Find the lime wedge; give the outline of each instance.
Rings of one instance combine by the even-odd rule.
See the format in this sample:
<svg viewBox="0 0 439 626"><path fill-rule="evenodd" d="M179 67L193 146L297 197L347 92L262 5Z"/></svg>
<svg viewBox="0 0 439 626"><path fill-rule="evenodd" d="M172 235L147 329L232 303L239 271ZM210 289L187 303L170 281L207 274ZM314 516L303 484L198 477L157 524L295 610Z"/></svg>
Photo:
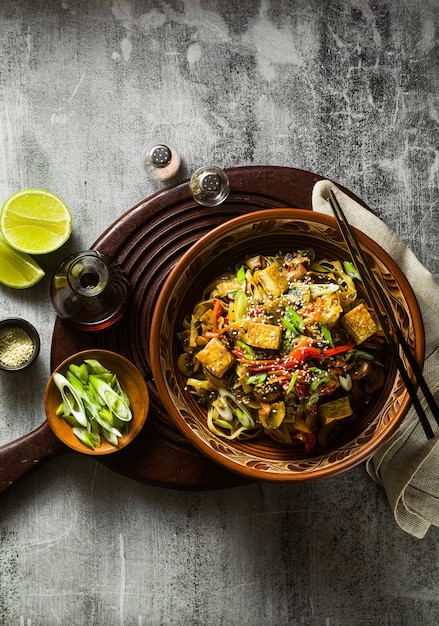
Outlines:
<svg viewBox="0 0 439 626"><path fill-rule="evenodd" d="M16 250L29 254L45 254L56 250L64 244L70 236L72 229L72 218L69 208L60 198L48 191L37 189L26 189L18 192L8 198L2 208L0 218L0 228L7 242Z"/></svg>
<svg viewBox="0 0 439 626"><path fill-rule="evenodd" d="M0 233L0 283L12 288L23 289L31 286L35 284L44 276L44 272L39 265L35 262L33 258L21 252L14 250Z"/></svg>

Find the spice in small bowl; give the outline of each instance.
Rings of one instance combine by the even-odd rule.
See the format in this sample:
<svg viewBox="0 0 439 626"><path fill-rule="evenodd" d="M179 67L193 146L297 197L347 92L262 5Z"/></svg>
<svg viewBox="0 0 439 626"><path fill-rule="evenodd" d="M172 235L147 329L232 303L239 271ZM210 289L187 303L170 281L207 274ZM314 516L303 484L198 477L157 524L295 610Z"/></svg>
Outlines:
<svg viewBox="0 0 439 626"><path fill-rule="evenodd" d="M40 338L35 328L28 321L18 318L9 318L0 321L0 369L6 371L15 371L22 370L30 366L35 361L38 356L40 348Z"/></svg>

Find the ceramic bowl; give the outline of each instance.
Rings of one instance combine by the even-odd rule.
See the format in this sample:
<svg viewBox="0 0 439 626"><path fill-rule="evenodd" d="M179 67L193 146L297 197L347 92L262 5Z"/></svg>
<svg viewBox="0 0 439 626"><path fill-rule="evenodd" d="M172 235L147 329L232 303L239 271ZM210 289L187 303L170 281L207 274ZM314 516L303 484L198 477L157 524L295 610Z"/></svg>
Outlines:
<svg viewBox="0 0 439 626"><path fill-rule="evenodd" d="M40 348L40 338L38 333L34 326L29 322L21 318L7 318L0 321L0 370L15 372L26 369L32 365L36 360L39 354Z"/></svg>
<svg viewBox="0 0 439 626"><path fill-rule="evenodd" d="M182 328L183 319L200 299L203 289L225 269L241 262L246 255L259 254L268 255L307 247L315 250L317 257L335 259L350 259L334 218L302 209L268 209L235 218L211 231L192 246L180 259L164 284L155 307L151 330L151 362L155 382L163 404L179 429L198 450L223 467L251 479L284 482L308 481L336 475L351 468L364 461L383 445L400 424L410 407L410 398L392 359L385 363L387 376L384 386L365 412L347 427L329 448L316 447L308 453L274 442L269 437L244 441L222 439L211 433L206 424L206 412L185 389L185 381L177 366L177 358L181 349L176 335ZM420 311L412 289L400 269L383 249L363 233L355 231L378 282L388 297L394 314L419 363L423 363L425 343L424 330Z"/></svg>
<svg viewBox="0 0 439 626"><path fill-rule="evenodd" d="M125 447L134 440L143 427L148 414L149 404L149 396L147 386L143 377L140 372L128 359L111 351L96 349L76 353L65 360L54 370L47 383L44 400L46 416L50 426L57 437L66 445L76 451L86 454L95 456L112 454ZM102 437L102 441L99 447L92 449L80 441L72 432L72 428L64 418L55 414L61 402L60 393L53 380L54 373L58 372L64 375L71 364L81 365L85 359L96 359L106 368L117 376L121 386L130 400L133 415L128 433L124 433L120 440L117 448Z"/></svg>

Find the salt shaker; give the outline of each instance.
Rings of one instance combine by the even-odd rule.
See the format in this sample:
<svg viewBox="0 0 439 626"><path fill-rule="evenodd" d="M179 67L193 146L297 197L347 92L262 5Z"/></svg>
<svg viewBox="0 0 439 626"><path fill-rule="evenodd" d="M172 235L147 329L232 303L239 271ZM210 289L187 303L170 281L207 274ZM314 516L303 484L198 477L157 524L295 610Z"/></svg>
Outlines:
<svg viewBox="0 0 439 626"><path fill-rule="evenodd" d="M199 204L212 207L220 204L226 200L230 192L230 187L229 180L225 172L216 166L210 166L197 169L193 174L190 180L190 189L193 197Z"/></svg>
<svg viewBox="0 0 439 626"><path fill-rule="evenodd" d="M175 148L168 144L162 143L153 143L145 148L142 153L142 164L147 174L152 178L159 181L166 181L173 178L178 172L180 168L181 162L180 156Z"/></svg>

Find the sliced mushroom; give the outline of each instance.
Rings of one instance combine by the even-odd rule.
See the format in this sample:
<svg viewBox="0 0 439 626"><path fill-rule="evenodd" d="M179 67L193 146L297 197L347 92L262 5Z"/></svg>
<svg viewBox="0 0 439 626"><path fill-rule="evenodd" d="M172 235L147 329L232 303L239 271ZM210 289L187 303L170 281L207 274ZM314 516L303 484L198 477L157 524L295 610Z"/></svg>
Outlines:
<svg viewBox="0 0 439 626"><path fill-rule="evenodd" d="M262 411L259 412L259 418L263 427L267 429L277 429L282 423L285 417L285 406L284 402L279 402L272 404L270 410L268 414Z"/></svg>
<svg viewBox="0 0 439 626"><path fill-rule="evenodd" d="M385 381L385 373L383 368L379 367L377 368L373 368L364 380L364 389L368 394L372 394L383 386Z"/></svg>
<svg viewBox="0 0 439 626"><path fill-rule="evenodd" d="M368 375L371 370L371 361L364 360L360 361L356 367L349 371L350 377L351 375L352 380L358 380Z"/></svg>

